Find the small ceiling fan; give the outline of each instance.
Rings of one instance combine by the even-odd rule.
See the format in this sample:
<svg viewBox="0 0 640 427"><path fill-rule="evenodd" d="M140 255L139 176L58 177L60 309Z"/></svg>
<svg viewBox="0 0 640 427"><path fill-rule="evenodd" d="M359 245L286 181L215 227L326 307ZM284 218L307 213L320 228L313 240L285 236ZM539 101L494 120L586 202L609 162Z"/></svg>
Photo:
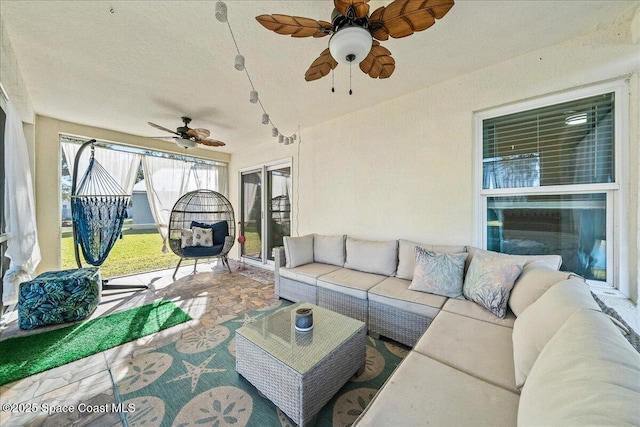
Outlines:
<svg viewBox="0 0 640 427"><path fill-rule="evenodd" d="M193 148L199 143L208 146L217 147L226 145L223 142L208 138L210 135L210 131L206 129L200 128L192 129L187 126L191 122L191 118L183 116L181 118L184 124L184 126L179 127L174 131L151 122L148 122L149 125L157 129L162 130L178 136L174 137L176 144L184 148Z"/></svg>
<svg viewBox="0 0 640 427"><path fill-rule="evenodd" d="M454 5L454 0L394 0L387 6L380 7L369 15L369 0L334 0L335 8L331 16L331 23L307 18L277 14L256 16L257 21L266 28L277 33L294 37L323 37L331 34L329 45L311 65L305 75L305 81L312 81L325 76L340 63L344 64L359 63L362 71L373 78L389 78L395 70L395 61L391 56L391 52L380 44L378 40L383 41L389 38L401 38L426 29L433 25L436 19L442 18Z"/></svg>

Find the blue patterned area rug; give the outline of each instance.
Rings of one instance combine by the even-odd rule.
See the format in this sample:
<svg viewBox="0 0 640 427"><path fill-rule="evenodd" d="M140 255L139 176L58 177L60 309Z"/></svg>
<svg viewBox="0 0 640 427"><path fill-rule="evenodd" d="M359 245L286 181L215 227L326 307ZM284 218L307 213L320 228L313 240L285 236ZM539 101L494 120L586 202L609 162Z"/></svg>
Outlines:
<svg viewBox="0 0 640 427"><path fill-rule="evenodd" d="M295 426L293 422L235 370L235 330L275 311L279 306L249 313L221 324L201 328L171 344L140 356L113 369L112 374L117 387L118 403L136 410L125 414L128 425L152 427L157 426ZM348 426L352 424L407 353L407 348L396 343L368 337L366 367L365 371L360 377L352 378L320 412L316 426ZM282 306L290 304L281 300Z"/></svg>

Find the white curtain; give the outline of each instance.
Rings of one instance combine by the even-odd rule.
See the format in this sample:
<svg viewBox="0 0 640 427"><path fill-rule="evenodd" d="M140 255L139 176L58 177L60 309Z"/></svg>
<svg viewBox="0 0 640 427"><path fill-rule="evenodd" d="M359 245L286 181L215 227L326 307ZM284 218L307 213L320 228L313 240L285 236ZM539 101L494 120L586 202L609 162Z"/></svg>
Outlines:
<svg viewBox="0 0 640 427"><path fill-rule="evenodd" d="M131 195L136 181L137 173L141 158L141 155L122 151L95 146L95 158L114 179L120 186L126 194ZM61 144L68 166L71 177L73 177L74 167L74 161L81 144L65 142ZM90 157L90 148L86 148L83 152L79 163L78 180L79 182L87 169Z"/></svg>
<svg viewBox="0 0 640 427"><path fill-rule="evenodd" d="M15 108L11 102L7 102L6 120L4 137L5 145L5 200L4 213L6 220L6 228L5 232L9 237L5 256L11 260L10 267L3 277L3 305L11 305L17 303L19 283L31 279L41 258L37 235L33 184L26 142L21 120Z"/></svg>
<svg viewBox="0 0 640 427"><path fill-rule="evenodd" d="M198 163L194 163L191 167L187 187L187 191L193 191L197 189L209 189L220 193L227 197L228 197L228 173L226 165L214 165Z"/></svg>
<svg viewBox="0 0 640 427"><path fill-rule="evenodd" d="M145 183L149 202L149 206L158 230L163 240L163 245L162 252L167 253L168 225L172 208L179 197L186 193L190 174L191 164L186 162L167 158L151 156L142 156Z"/></svg>

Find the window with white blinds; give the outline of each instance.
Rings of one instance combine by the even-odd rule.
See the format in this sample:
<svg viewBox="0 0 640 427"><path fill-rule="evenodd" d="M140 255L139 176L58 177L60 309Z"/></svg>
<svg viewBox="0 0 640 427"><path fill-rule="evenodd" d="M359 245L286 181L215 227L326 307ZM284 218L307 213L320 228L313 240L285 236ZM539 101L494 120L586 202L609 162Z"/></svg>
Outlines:
<svg viewBox="0 0 640 427"><path fill-rule="evenodd" d="M629 178L624 161L628 148L628 125L624 118L628 116L628 85L618 81L551 95L489 110L475 114L476 144L475 149L478 220L477 236L484 248L503 253L523 255L557 254L562 256L562 270L578 273L594 285L616 286L624 280L628 243L624 213L628 197L625 183Z"/></svg>
<svg viewBox="0 0 640 427"><path fill-rule="evenodd" d="M482 125L483 139L483 189L505 188L538 187L564 185L607 183L615 182L614 119L615 93L609 93L484 120Z"/></svg>

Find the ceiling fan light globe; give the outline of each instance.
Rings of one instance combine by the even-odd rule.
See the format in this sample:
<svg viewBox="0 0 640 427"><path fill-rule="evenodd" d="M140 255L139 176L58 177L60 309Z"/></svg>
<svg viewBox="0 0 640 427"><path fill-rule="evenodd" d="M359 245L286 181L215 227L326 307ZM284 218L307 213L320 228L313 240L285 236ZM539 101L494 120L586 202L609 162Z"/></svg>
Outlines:
<svg viewBox="0 0 640 427"><path fill-rule="evenodd" d="M372 37L368 30L360 27L346 27L333 34L329 42L329 49L332 56L339 64L347 64L352 63L357 64L366 58L370 51L372 46Z"/></svg>
<svg viewBox="0 0 640 427"><path fill-rule="evenodd" d="M190 148L194 148L196 146L196 142L190 139L180 138L176 138L176 144L181 147L186 149Z"/></svg>

